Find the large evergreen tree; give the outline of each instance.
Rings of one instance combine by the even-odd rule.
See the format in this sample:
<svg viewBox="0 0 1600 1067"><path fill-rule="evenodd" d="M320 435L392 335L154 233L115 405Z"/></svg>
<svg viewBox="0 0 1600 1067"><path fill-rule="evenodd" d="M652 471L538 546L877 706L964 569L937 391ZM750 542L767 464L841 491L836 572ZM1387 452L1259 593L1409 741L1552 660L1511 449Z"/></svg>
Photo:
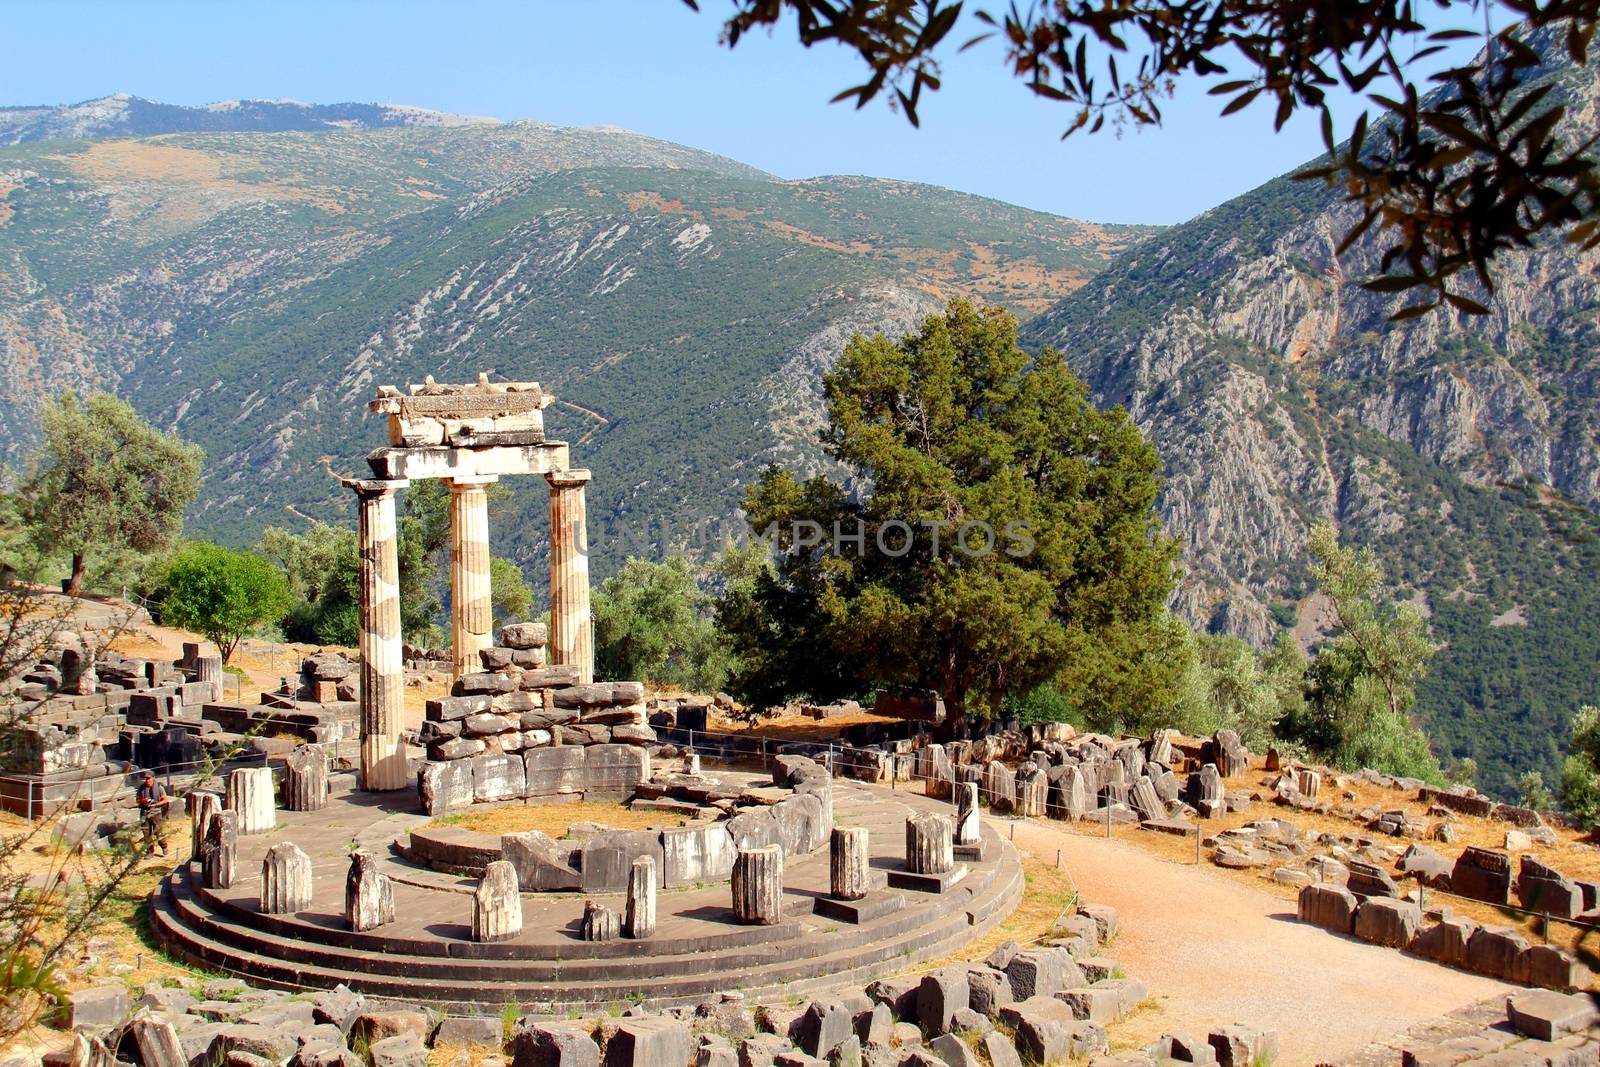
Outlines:
<svg viewBox="0 0 1600 1067"><path fill-rule="evenodd" d="M756 570L730 586L720 617L741 663L734 683L748 699L766 703L802 693L828 698L885 682L939 690L952 710L993 714L1002 697L1064 674L1078 700L1096 699L1096 679L1115 675L1131 691L1127 672L1159 668L1162 609L1175 581L1175 544L1161 532L1154 510L1160 459L1124 410L1096 410L1085 385L1052 349L1032 358L1017 345L1015 320L1002 309L979 309L958 299L904 340L855 337L824 382L828 421L823 437L828 452L852 474L853 492L821 475L802 481L790 472L770 467L746 493L745 509L755 530L772 533L782 554L774 570Z"/></svg>

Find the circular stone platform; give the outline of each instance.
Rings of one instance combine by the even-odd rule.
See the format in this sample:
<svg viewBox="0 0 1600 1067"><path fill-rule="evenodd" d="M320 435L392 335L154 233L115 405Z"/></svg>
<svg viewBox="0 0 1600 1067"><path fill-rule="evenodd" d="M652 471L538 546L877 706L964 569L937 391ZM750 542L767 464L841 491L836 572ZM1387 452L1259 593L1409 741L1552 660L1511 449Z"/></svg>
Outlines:
<svg viewBox="0 0 1600 1067"><path fill-rule="evenodd" d="M728 882L663 890L658 897L658 930L652 939L585 943L577 934L585 898L622 909L621 893L523 893L524 932L512 940L486 944L470 940L473 881L412 863L391 846L427 821L412 794L337 793L319 813L279 812L276 831L239 838L236 883L226 891L203 888L197 864L186 864L164 879L152 899L153 927L168 952L202 965L282 989L329 988L341 983L370 996L436 1003L452 1011L497 1012L509 1002L537 1012L587 1009L644 998L659 1004L696 1002L717 991L740 988L753 996L796 995L847 983L857 985L952 952L1005 918L1022 898L1023 875L1015 849L985 824L984 859L966 863L967 875L940 894L886 888L886 876L902 866L906 818L917 811L952 812L950 803L838 779L833 784L834 824L869 829L875 895L893 899L892 907L857 924L826 917L815 908L829 890L829 849L788 858L785 875L784 922L766 927L740 925L734 919ZM342 918L350 842L375 853L394 884L397 921L376 930L354 934ZM315 869L313 907L291 915L264 915L258 907L262 858L271 845L291 841L310 855ZM719 770L711 775L756 784L766 776Z"/></svg>

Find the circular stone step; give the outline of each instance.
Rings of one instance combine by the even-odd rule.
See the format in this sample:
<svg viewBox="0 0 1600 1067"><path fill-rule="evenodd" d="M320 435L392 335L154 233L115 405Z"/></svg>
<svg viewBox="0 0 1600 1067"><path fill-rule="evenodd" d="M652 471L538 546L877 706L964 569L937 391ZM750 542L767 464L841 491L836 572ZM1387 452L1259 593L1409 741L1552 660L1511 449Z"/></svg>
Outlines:
<svg viewBox="0 0 1600 1067"><path fill-rule="evenodd" d="M732 987L771 995L866 981L954 951L1003 919L1022 897L1022 871L1015 850L986 826L985 860L969 864L968 875L941 894L875 889L900 897L898 906L850 925L814 912L814 902L829 891L827 850L798 858L786 867L784 920L772 928L735 924L728 883L661 894L657 934L645 941L582 942L577 933L584 895L523 893L524 930L512 940L483 945L469 940L471 900L457 888L472 882L441 876L448 885L395 884L397 922L362 934L347 930L342 917L345 850L338 847L380 822L393 830L395 814L335 799L319 813L281 812L277 831L240 838L239 876L233 888L217 891L200 887L198 868L181 868L163 881L152 900L153 926L164 946L175 955L268 985L290 988L330 987L342 983L371 996L436 1002L461 1011L498 1011L505 1003L584 1009L644 998L656 1003L691 1003ZM948 803L850 782L834 782L835 823L869 828L875 882L900 864L905 819L915 811L950 811ZM264 915L258 905L261 859L271 845L290 840L312 854L313 904L293 915ZM620 896L596 893L593 899L620 908Z"/></svg>

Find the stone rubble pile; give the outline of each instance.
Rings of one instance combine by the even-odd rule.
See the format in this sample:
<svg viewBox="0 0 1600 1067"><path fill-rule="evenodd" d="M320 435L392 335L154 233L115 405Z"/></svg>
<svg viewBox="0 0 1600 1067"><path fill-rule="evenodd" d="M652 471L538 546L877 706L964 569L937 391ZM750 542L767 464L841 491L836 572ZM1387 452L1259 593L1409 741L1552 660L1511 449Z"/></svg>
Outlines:
<svg viewBox="0 0 1600 1067"><path fill-rule="evenodd" d="M1238 1024L1216 1028L1203 1038L1170 1032L1145 1049L1111 1056L1106 1027L1142 1004L1147 989L1099 952L1116 929L1113 909L1087 905L1063 919L1045 943L1025 946L1008 941L984 960L878 981L863 989L841 990L798 1004L751 1004L742 993L724 993L696 1004L658 1010L642 1004L596 1020L540 1015L536 1004L507 1028L500 1018L446 1016L374 1003L344 987L308 996L253 989L232 978L149 986L131 1003L125 986L106 986L71 995L66 1010L77 1047L46 1058L47 1067L120 1060L138 1067L186 1067L194 1063L321 1067L425 1067L431 1048L473 1046L503 1050L513 1067L953 1067L1020 1067L1025 1062L1050 1067L1087 1060L1091 1067L1175 1062L1250 1067L1272 1059L1277 1037ZM596 941L619 937L617 913L596 907L584 924Z"/></svg>
<svg viewBox="0 0 1600 1067"><path fill-rule="evenodd" d="M578 667L546 665L547 628L541 623L518 623L501 628L499 644L480 650L482 670L456 679L450 696L426 702L426 720L413 739L426 747L428 759L418 776L425 809L434 815L479 802L594 792L628 794L651 776L648 747L656 743L640 682L579 683Z"/></svg>

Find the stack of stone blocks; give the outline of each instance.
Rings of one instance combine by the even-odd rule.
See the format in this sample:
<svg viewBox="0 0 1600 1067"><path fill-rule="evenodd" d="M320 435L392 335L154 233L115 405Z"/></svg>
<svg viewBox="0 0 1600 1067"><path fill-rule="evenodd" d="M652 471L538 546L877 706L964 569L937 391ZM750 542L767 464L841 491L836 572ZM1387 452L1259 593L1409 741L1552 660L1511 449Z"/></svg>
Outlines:
<svg viewBox="0 0 1600 1067"><path fill-rule="evenodd" d="M426 746L428 758L418 775L419 793L428 814L439 814L481 802L545 798L568 794L627 795L650 777L649 748L657 739L648 722L642 682L578 683L577 667L546 664L547 627L539 623L518 623L501 628L498 644L480 651L483 670L458 677L449 697L428 700L418 742Z"/></svg>

